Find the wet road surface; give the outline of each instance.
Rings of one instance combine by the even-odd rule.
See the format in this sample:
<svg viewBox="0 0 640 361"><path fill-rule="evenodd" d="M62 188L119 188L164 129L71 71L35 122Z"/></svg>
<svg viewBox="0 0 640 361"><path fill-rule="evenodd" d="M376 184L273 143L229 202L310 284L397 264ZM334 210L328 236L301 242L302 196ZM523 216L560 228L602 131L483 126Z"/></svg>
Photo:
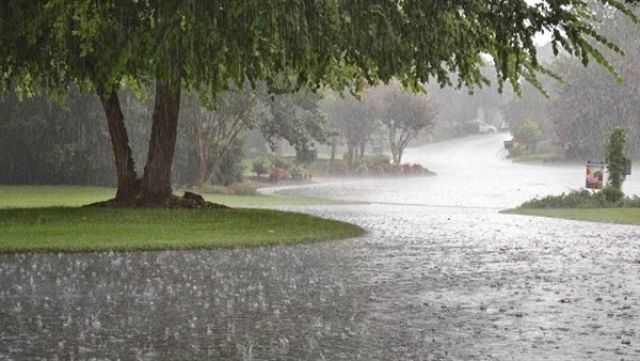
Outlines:
<svg viewBox="0 0 640 361"><path fill-rule="evenodd" d="M428 178L361 180L285 190L320 196L336 195L378 203L369 204L286 208L353 222L367 228L367 235L356 239L300 246L189 252L0 255L0 360L199 360L216 359L249 360L640 360L640 227L591 223L498 214L498 209L511 206L543 190L562 191L583 179L568 168L513 165L499 158L500 134L468 140L454 152L436 145L410 151L408 158L429 164L440 175ZM468 179L483 168L495 178ZM505 195L502 190L521 189ZM628 188L636 187L630 177Z"/></svg>

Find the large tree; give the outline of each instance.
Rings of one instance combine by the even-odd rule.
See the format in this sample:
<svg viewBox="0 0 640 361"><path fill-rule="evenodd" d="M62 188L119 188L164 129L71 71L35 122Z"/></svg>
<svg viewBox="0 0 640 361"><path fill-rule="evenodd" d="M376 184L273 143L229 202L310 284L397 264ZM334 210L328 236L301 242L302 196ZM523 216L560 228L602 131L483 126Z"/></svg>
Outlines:
<svg viewBox="0 0 640 361"><path fill-rule="evenodd" d="M492 57L498 77L498 87L507 81L517 88L521 77L536 83L536 74L544 71L537 62L533 36L543 31L551 33L554 49L561 47L586 63L590 57L610 67L593 43L600 43L615 48L588 23L590 15L585 2L580 0L548 0L530 4L522 0L429 1L421 0L338 0L240 1L218 0L205 1L115 0L5 0L0 5L0 74L2 89L13 87L26 94L39 86L47 88L54 94L63 94L73 84L95 91L101 99L110 130L118 178L117 203L125 205L169 205L174 199L171 187L171 167L174 151L182 89L192 89L215 98L231 79L239 85L248 80L252 84L263 79L272 91L288 92L305 86L313 90L326 86L359 91L366 83L387 82L396 77L407 87L418 90L424 82L435 81L443 86L484 84L488 81L480 72L484 54ZM155 95L148 155L142 178L138 181L117 92L124 84L152 87ZM600 0L625 12L619 0Z"/></svg>

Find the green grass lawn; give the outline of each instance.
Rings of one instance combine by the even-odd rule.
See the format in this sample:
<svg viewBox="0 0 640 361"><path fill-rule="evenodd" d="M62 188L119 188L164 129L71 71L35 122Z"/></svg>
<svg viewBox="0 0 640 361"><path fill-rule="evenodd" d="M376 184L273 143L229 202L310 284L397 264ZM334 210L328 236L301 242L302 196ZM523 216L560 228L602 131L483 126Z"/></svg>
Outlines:
<svg viewBox="0 0 640 361"><path fill-rule="evenodd" d="M504 211L502 213L559 218L575 220L613 223L628 224L640 224L640 208L517 208Z"/></svg>
<svg viewBox="0 0 640 361"><path fill-rule="evenodd" d="M114 198L115 188L97 187L67 186L12 186L0 185L0 208L22 208L45 207L73 207ZM292 205L346 204L346 202L336 200L270 195L241 196L237 195L203 194L206 200L217 203L221 203L233 207L260 207ZM175 193L181 196L181 191Z"/></svg>
<svg viewBox="0 0 640 361"><path fill-rule="evenodd" d="M201 210L171 209L127 209L81 208L76 206L112 198L115 190L109 188L37 186L0 186L0 253L39 251L59 251L76 252L81 251L189 249L287 244L340 239L358 236L365 232L360 227L343 222L324 219L304 214L264 209L241 208ZM271 206L295 204L326 204L330 201L289 197L205 195L208 200L234 206Z"/></svg>

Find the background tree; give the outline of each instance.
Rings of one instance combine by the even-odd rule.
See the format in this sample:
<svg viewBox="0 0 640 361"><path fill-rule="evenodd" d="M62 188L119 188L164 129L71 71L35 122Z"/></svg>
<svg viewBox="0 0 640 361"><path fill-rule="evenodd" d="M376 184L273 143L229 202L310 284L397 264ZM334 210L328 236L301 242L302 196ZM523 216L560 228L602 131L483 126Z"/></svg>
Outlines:
<svg viewBox="0 0 640 361"><path fill-rule="evenodd" d="M540 133L534 137L536 143L544 139L556 145L557 139L553 123L549 113L549 107L552 100L529 84L523 84L521 96L516 96L509 100L503 107L503 111L505 122L509 126L514 137L522 142L527 143L530 137L525 134L531 134L533 128L538 129L532 134ZM544 79L547 80L542 82L550 97L555 97L555 85L548 79Z"/></svg>
<svg viewBox="0 0 640 361"><path fill-rule="evenodd" d="M99 100L92 96L79 93L77 89L71 89L68 101L62 106L57 106L47 97L35 97L21 102L15 93L9 94L0 104L0 183L11 184L79 184L112 185L114 181L114 167L111 154L107 127L100 106Z"/></svg>
<svg viewBox="0 0 640 361"><path fill-rule="evenodd" d="M20 101L16 94L10 94L0 101L0 170L0 183L21 184L73 184L115 186L116 182L108 131L100 101L96 96L71 90L65 103L61 106L54 104L47 95L39 96ZM260 129L273 123L270 105L271 98L263 91L248 86L240 90L228 90L221 93L213 109L203 105L194 92L183 94L181 110L181 123L177 131L176 150L172 171L174 182L184 188L198 187L204 183L225 184L231 180L238 181L242 174L240 163L244 149L245 139L252 130L258 131L261 142L266 143ZM147 142L151 134L146 122L153 109L153 103L143 92L137 96L131 91L125 90L118 93L130 141L133 161L144 164ZM324 116L315 118L301 118L304 122L284 121L280 130L288 134L297 134L297 142L310 144L318 139L307 138L324 132ZM285 96L280 101L283 107L298 109L297 105L287 103L296 97ZM308 126L313 129L300 132L287 130L287 127ZM277 142L281 135L270 133L273 141ZM259 154L263 155L269 150L265 148ZM287 116L297 117L297 111ZM318 123L310 122L317 118Z"/></svg>
<svg viewBox="0 0 640 361"><path fill-rule="evenodd" d="M189 93L183 101L186 105L181 115L185 122L191 126L191 131L187 135L192 141L185 140L185 144L191 144L196 158L196 172L194 186L199 189L208 181L212 173L220 175L225 173L217 169L223 161L229 167L230 158L238 156L238 149L242 149L238 140L242 133L257 126L267 115L261 108L258 97L249 86L245 85L242 89L230 90L222 92L211 106L216 108L210 109L201 105L195 93ZM225 177L224 183L236 177ZM226 160L227 155L231 156Z"/></svg>
<svg viewBox="0 0 640 361"><path fill-rule="evenodd" d="M625 127L628 131L629 147L630 153L637 157L640 151L640 69L637 65L637 60L640 55L640 43L637 25L630 19L613 12L611 8L599 6L594 2L590 2L590 9L594 13L593 26L604 35L622 46L626 51L626 56L620 57L611 50L600 47L603 53L610 59L622 78L619 82L605 69L597 67L584 68L580 62L566 56L559 57L550 67L557 73L562 74L565 81L561 83L548 81L542 83L549 93L550 98L546 99L536 90L526 85L522 87L524 97L511 101L504 112L514 135L525 119L535 120L542 131L544 140L553 140L557 152L569 159L584 160L602 160L602 151L607 130L612 127Z"/></svg>
<svg viewBox="0 0 640 361"><path fill-rule="evenodd" d="M347 149L345 159L351 166L355 161L360 160L364 157L366 145L371 138L372 133L381 125L375 115L375 111L371 103L368 102L366 96L362 99L358 99L350 95L341 96L335 95L324 103L323 109L328 115L332 127L335 128L344 139Z"/></svg>
<svg viewBox="0 0 640 361"><path fill-rule="evenodd" d="M270 117L265 118L259 128L273 150L278 140L285 140L296 149L296 153L307 152L313 146L313 142L326 143L330 133L327 128L325 115L319 108L320 95L312 93L306 90L302 90L294 93L274 95L264 94L263 99L270 112Z"/></svg>
<svg viewBox="0 0 640 361"><path fill-rule="evenodd" d="M535 150L538 144L542 139L542 132L540 128L539 123L533 120L527 119L518 125L518 126L513 132L514 140L525 145L527 149Z"/></svg>
<svg viewBox="0 0 640 361"><path fill-rule="evenodd" d="M404 91L394 84L378 89L367 95L377 100L376 107L379 110L378 115L388 131L388 140L394 164L400 164L405 149L411 141L417 137L422 131L431 129L435 123L435 111L431 102L426 94L414 94Z"/></svg>
<svg viewBox="0 0 640 361"><path fill-rule="evenodd" d="M444 88L433 84L428 87L429 98L438 106L438 121L434 124L432 132L433 140L443 140L478 133L480 121L499 128L505 120L503 116L505 106L512 98L517 98L508 87L503 93L497 93L493 87L485 87L474 89L472 93L468 89ZM496 82L495 71L485 64L481 69L492 82ZM525 83L520 86L524 92L530 87L539 93L534 87Z"/></svg>

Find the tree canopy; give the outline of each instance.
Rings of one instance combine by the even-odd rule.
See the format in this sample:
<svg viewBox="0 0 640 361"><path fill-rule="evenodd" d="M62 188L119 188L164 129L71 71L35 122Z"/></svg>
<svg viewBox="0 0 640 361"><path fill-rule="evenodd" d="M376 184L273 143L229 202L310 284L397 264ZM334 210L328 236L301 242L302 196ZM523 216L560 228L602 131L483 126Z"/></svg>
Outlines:
<svg viewBox="0 0 640 361"><path fill-rule="evenodd" d="M127 197L138 195L134 182L136 177L116 92L126 85L155 87L155 102L149 152L141 187L143 203L165 204L171 194L170 173L182 89L193 89L214 99L232 81L240 87L246 80L253 84L264 80L272 92L289 92L304 87L313 90L329 87L340 90L361 90L365 85L396 78L406 87L417 90L425 83L434 81L442 86L475 86L489 83L480 69L489 57L495 66L499 89L508 81L517 89L522 78L536 84L536 74L547 72L537 61L534 37L541 32L549 32L554 51L561 49L587 63L591 58L613 71L596 44L600 44L619 52L619 48L601 35L592 24L587 2L582 0L548 0L530 4L522 0L425 1L421 0L304 0L244 1L222 0L199 1L121 0L102 1L80 0L5 0L0 6L0 88L16 88L22 95L44 87L54 94L64 94L72 83L96 91L101 98L111 133L119 180L119 191L128 186ZM620 0L600 0L604 4L635 18Z"/></svg>
<svg viewBox="0 0 640 361"><path fill-rule="evenodd" d="M381 121L385 126L388 132L388 136L392 157L394 164L400 164L405 149L413 139L425 130L430 130L435 123L436 111L430 99L425 94L409 94L391 86L380 94L383 98L381 104Z"/></svg>
<svg viewBox="0 0 640 361"><path fill-rule="evenodd" d="M561 48L587 62L589 57L608 65L593 43L601 43L617 50L617 46L600 35L589 21L591 15L586 2L577 0L542 1L532 5L520 0L431 1L409 0L313 1L297 0L275 1L185 1L117 0L107 1L73 0L25 1L7 0L0 5L0 33L3 45L0 60L4 85L29 85L36 81L45 86L66 88L69 82L91 83L95 88L107 90L119 89L123 81L150 82L173 79L173 68L178 67L184 85L208 90L214 94L227 86L229 78L237 82L266 80L272 89L286 90L306 84L315 89L327 84L339 88L397 77L406 85L417 87L433 79L442 85L452 85L451 73L456 75L459 83L469 85L485 83L486 79L478 70L483 61L481 54L491 55L500 80L518 81L522 75L528 79L541 70L536 59L535 35L544 31L552 34L553 49ZM601 2L632 16L620 0L601 0Z"/></svg>

